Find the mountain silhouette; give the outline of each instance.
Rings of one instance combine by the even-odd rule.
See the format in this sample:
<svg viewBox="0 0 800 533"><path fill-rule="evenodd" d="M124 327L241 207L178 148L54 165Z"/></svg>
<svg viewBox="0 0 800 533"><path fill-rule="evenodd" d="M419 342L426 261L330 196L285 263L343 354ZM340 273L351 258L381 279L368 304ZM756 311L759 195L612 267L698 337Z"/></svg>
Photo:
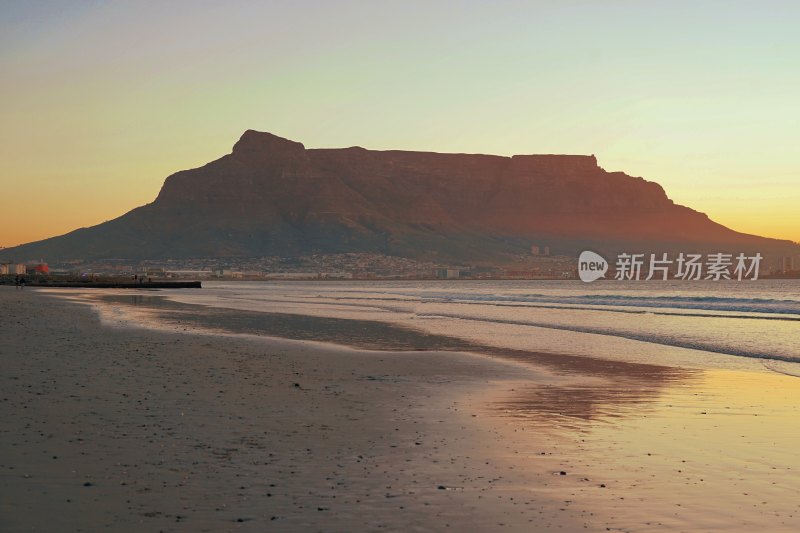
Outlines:
<svg viewBox="0 0 800 533"><path fill-rule="evenodd" d="M370 150L358 147L338 149L306 149L304 145L267 133L247 130L235 144L231 153L199 168L177 172L167 178L156 200L108 222L48 239L0 251L0 258L45 258L49 260L124 258L133 260L166 258L295 256L313 253L368 252L460 262L500 260L529 252L531 245L549 246L553 253L575 254L584 247L610 253L621 251L755 251L778 254L798 248L790 242L739 233L712 221L704 214L672 202L659 184L601 168L593 155L520 155L505 157L492 155Z"/></svg>

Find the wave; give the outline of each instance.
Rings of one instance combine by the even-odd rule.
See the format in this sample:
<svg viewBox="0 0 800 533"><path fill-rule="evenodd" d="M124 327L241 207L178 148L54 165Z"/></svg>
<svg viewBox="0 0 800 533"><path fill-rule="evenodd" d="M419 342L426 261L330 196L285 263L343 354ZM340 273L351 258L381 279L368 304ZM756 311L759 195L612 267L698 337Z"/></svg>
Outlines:
<svg viewBox="0 0 800 533"><path fill-rule="evenodd" d="M380 319L393 321L392 313L399 313L402 318L411 314L424 319L441 318L468 321L476 324L493 323L526 326L619 338L665 346L768 361L783 362L790 366L800 363L800 346L791 331L800 319L800 300L793 286L782 286L777 290L767 290L757 287L725 292L725 296L713 294L713 288L705 288L695 293L688 291L657 292L653 290L614 290L599 294L587 294L585 288L569 287L555 293L546 288L493 286L421 287L376 286L367 288L337 285L334 290L320 285L306 286L290 285L289 289L257 295L251 293L219 294L219 300L252 301L255 306L281 307L289 303L303 306L310 303L317 309L331 307L323 313L350 314L348 308L360 312L382 311ZM636 317L658 315L660 319L641 321ZM736 324L724 325L723 321L735 320Z"/></svg>
<svg viewBox="0 0 800 533"><path fill-rule="evenodd" d="M800 319L800 301L788 299L742 298L707 296L639 296L617 295L559 295L533 294L504 296L484 294L465 294L440 293L421 295L422 300L438 300L444 302L472 302L484 304L496 302L501 303L547 303L567 305L588 305L606 307L634 307L668 309L694 309L699 310L759 313L798 315Z"/></svg>
<svg viewBox="0 0 800 533"><path fill-rule="evenodd" d="M681 348L711 352L726 355L732 355L750 358L780 361L794 363L800 363L800 355L792 356L761 352L750 350L693 339L624 330L610 329L599 327L556 324L544 322L486 318L448 313L418 314L424 318L447 318L470 321L526 326L624 338L632 340Z"/></svg>
<svg viewBox="0 0 800 533"><path fill-rule="evenodd" d="M777 373L792 377L800 378L800 369L796 368L796 366L791 367L781 366L786 362L780 361L776 361L764 361L763 364L764 368Z"/></svg>
<svg viewBox="0 0 800 533"><path fill-rule="evenodd" d="M460 305L477 305L497 307L509 307L608 312L628 314L655 314L653 315L711 318L728 318L762 320L800 321L800 302L786 301L798 304L798 309L793 311L789 305L783 309L748 306L734 306L722 307L666 305L660 306L633 302L634 297L614 297L618 298L628 298L631 302L627 304L605 304L594 302L582 305L577 303L577 297L565 302L565 297L548 297L535 300L529 297L524 298L514 297L501 297L492 295L478 296L466 296L460 294L456 296L417 296L417 301L425 303L440 303ZM336 302L336 305L366 307L394 310L394 308L376 304L383 302L412 303L416 301L407 296L402 298L381 295L373 297L341 296L329 296L324 299ZM319 300L319 296L304 296L293 303L306 303L310 300ZM363 303L354 304L347 301L369 302L370 306ZM680 312L681 308L685 311L710 311L708 312ZM762 303L771 300L757 300ZM760 315L746 313L761 313Z"/></svg>

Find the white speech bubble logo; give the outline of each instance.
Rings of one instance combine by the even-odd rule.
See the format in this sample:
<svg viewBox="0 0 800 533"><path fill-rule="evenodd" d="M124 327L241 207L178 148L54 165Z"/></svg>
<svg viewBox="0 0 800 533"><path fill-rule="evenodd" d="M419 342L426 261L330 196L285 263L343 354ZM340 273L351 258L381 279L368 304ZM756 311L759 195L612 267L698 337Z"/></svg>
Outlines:
<svg viewBox="0 0 800 533"><path fill-rule="evenodd" d="M580 279L584 282L592 282L604 276L608 269L608 263L603 257L596 253L591 251L584 251L580 254L578 268Z"/></svg>

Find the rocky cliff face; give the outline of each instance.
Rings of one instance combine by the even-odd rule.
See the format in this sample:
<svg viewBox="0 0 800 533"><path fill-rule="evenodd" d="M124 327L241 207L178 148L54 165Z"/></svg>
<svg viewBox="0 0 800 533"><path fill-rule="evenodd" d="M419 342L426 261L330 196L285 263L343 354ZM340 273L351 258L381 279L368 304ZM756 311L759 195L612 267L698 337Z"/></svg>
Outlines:
<svg viewBox="0 0 800 533"><path fill-rule="evenodd" d="M600 168L594 156L542 155L501 156L369 150L358 147L342 149L306 149L302 144L250 129L242 135L230 154L199 168L180 172L168 177L156 200L113 221L62 236L4 251L4 256L42 256L54 259L81 258L151 258L174 257L295 255L316 252L368 251L421 257L433 255L455 261L481 261L525 252L532 243L549 245L554 251L571 254L586 246L611 253L621 249L647 251L705 249L762 250L790 247L791 243L740 234L711 221L705 215L673 203L658 184Z"/></svg>

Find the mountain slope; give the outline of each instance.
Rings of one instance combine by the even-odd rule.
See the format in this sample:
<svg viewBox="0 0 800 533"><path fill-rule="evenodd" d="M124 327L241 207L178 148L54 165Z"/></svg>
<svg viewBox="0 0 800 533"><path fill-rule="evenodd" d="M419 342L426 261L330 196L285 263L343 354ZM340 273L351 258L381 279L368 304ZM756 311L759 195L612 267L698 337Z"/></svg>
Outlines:
<svg viewBox="0 0 800 533"><path fill-rule="evenodd" d="M106 223L0 252L0 258L44 257L48 260L114 258L129 259L282 255L363 251L420 257L433 255L461 262L489 260L526 252L532 244L549 245L556 252L572 254L587 246L602 251L756 251L777 253L796 248L788 242L737 233L708 219L706 215L673 203L658 184L600 168L593 156L545 155L501 156L397 151L374 151L356 147L341 149L311 149L271 134L247 130L235 145L232 153L196 169L178 172L168 177L155 201Z"/></svg>

